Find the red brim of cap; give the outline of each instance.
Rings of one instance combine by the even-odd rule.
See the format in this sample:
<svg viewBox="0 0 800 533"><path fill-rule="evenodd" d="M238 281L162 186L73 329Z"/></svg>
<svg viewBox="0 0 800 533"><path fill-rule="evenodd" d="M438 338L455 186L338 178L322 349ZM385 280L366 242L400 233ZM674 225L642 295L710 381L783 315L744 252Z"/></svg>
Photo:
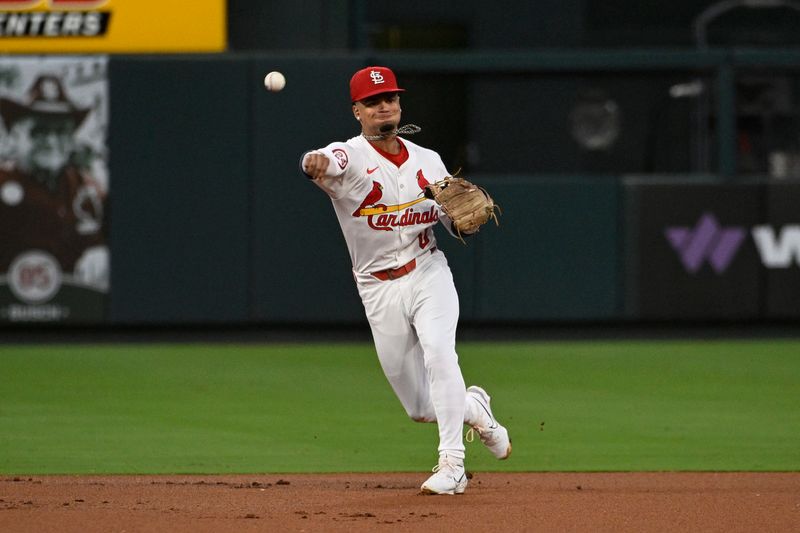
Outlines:
<svg viewBox="0 0 800 533"><path fill-rule="evenodd" d="M396 93L405 92L405 89L397 88L392 89L388 90L382 88L378 88L360 95L357 99L352 101L355 102L374 96L378 94L389 93Z"/></svg>

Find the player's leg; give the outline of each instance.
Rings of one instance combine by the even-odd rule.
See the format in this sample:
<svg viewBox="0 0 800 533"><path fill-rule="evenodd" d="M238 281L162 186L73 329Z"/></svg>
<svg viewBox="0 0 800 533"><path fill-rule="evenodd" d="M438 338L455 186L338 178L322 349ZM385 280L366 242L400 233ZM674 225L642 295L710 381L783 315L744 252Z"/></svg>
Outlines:
<svg viewBox="0 0 800 533"><path fill-rule="evenodd" d="M412 280L414 289L411 304L414 327L424 352L424 359L430 390L430 396L436 415L439 432L439 459L433 474L421 486L422 493L441 494L459 494L465 491L468 483L464 462L464 449L462 431L465 413L465 386L455 349L455 335L459 312L457 295L449 268L443 255L439 252L429 257L418 267L419 273Z"/></svg>
<svg viewBox="0 0 800 533"><path fill-rule="evenodd" d="M430 386L430 393L440 430L440 452L459 459L464 457L463 441L461 435L463 424L467 424L480 435L480 439L493 455L499 459L505 459L511 454L511 442L507 429L499 423L492 412L489 395L481 387L473 386L466 390L455 349L455 338L458 316L458 298L452 279L452 275L443 254L437 252L422 264L420 275L414 280L416 289L413 310L413 323L425 353L425 360Z"/></svg>
<svg viewBox="0 0 800 533"><path fill-rule="evenodd" d="M455 340L459 311L458 297L449 268L443 254L437 252L428 258L412 275L414 294L412 302L413 325L424 353L424 362L430 390L430 396L438 423L440 440L439 451L452 457L464 459L464 447L462 433L465 416L465 404L466 390L455 348Z"/></svg>
<svg viewBox="0 0 800 533"><path fill-rule="evenodd" d="M370 326L379 361L386 377L409 417L418 422L436 422L436 415L430 397L428 378L423 359L422 348L406 314L402 289L399 283L367 280L360 280L359 289Z"/></svg>

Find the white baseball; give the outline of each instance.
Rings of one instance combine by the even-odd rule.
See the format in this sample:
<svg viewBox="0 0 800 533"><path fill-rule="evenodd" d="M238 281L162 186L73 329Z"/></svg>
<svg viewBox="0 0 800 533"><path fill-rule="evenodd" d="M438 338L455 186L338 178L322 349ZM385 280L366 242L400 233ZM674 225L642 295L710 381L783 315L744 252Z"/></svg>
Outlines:
<svg viewBox="0 0 800 533"><path fill-rule="evenodd" d="M264 79L264 85L267 90L273 92L278 92L282 90L286 85L286 81L285 76L281 73L277 71L272 71L267 74Z"/></svg>

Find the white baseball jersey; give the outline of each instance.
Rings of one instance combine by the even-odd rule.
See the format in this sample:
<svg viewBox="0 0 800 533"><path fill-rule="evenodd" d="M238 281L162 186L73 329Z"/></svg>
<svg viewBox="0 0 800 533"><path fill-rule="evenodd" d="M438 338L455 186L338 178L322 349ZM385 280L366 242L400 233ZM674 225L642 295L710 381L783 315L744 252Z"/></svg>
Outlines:
<svg viewBox="0 0 800 533"><path fill-rule="evenodd" d="M448 173L440 157L436 152L419 146L405 139L400 139L408 151L408 159L399 167L382 155L362 135L343 142L335 142L315 151L327 156L330 162L325 177L314 182L330 196L348 247L354 271L358 273L368 273L400 267L435 246L435 238L432 227L445 216L434 201L425 198L422 194L424 185L443 179ZM449 232L450 221L446 219L444 223Z"/></svg>

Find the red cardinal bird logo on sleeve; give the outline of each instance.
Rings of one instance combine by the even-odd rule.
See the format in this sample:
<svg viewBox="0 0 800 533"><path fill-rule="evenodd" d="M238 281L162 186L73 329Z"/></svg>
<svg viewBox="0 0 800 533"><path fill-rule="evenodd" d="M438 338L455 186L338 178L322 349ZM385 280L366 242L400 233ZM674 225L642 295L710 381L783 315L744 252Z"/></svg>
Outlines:
<svg viewBox="0 0 800 533"><path fill-rule="evenodd" d="M353 212L352 216L357 217L362 215L361 211L369 206L373 206L379 201L382 196L382 185L376 181L372 181L373 185L372 189L365 198L357 209Z"/></svg>
<svg viewBox="0 0 800 533"><path fill-rule="evenodd" d="M426 179L423 174L422 169L421 169L417 172L416 176L418 184L420 188L420 189L424 191L426 186L430 184L429 183Z"/></svg>

